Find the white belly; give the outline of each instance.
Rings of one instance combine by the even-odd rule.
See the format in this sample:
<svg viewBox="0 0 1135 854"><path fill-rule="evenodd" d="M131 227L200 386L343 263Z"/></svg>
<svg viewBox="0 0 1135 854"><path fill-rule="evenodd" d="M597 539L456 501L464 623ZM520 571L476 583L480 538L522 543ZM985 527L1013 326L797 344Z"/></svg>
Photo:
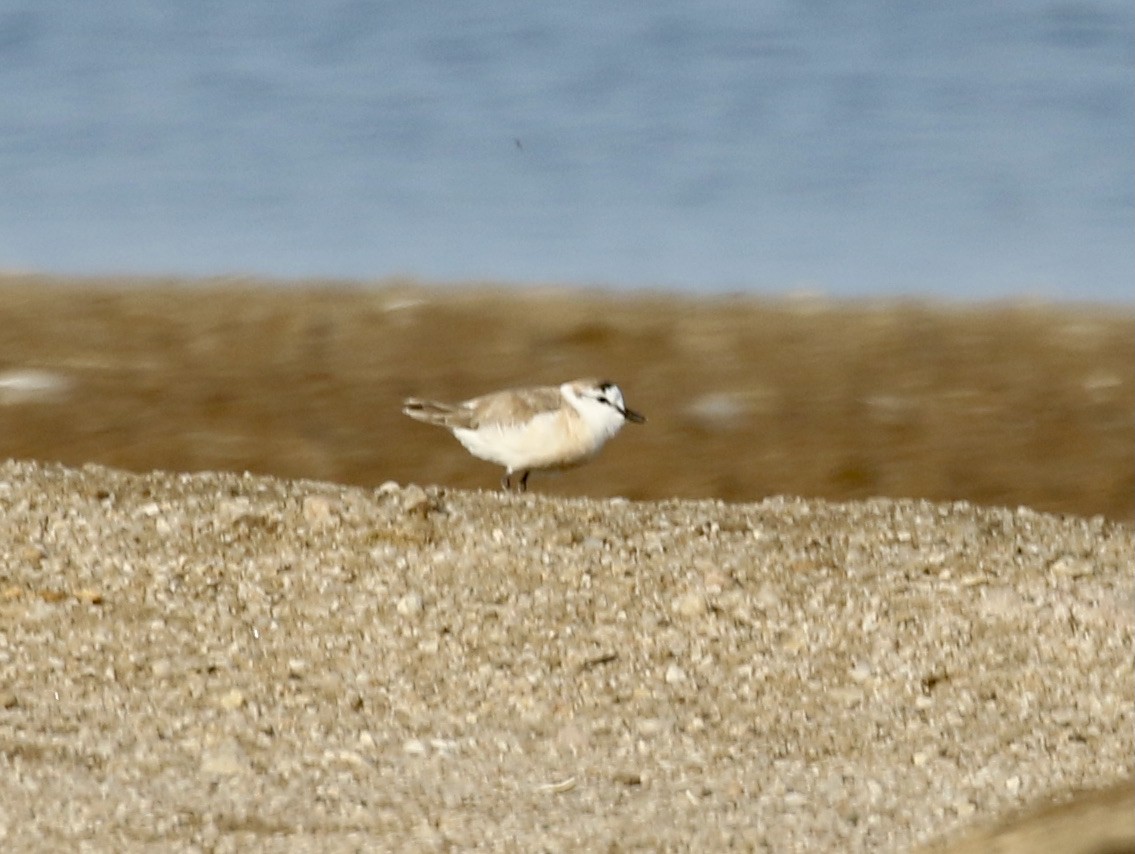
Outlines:
<svg viewBox="0 0 1135 854"><path fill-rule="evenodd" d="M503 427L483 426L476 430L456 429L454 435L470 453L479 458L504 466L510 471L529 469L568 467L584 462L598 452L609 436L588 434L559 413L546 413L538 416L525 424Z"/></svg>

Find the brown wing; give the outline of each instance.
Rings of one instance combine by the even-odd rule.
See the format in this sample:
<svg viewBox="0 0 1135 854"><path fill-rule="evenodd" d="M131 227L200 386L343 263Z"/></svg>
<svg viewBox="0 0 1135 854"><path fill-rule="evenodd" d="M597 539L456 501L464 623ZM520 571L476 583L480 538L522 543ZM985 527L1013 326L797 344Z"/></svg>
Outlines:
<svg viewBox="0 0 1135 854"><path fill-rule="evenodd" d="M499 424L503 426L525 423L540 414L558 410L564 402L558 387L532 387L528 388L513 389L488 394L463 403L459 408L468 412L470 416L470 427L475 428L487 423Z"/></svg>

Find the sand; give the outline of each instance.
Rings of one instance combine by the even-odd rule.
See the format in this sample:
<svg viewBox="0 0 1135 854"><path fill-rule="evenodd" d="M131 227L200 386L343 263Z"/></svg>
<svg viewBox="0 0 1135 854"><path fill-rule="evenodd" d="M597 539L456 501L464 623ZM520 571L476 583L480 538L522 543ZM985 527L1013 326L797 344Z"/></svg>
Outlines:
<svg viewBox="0 0 1135 854"><path fill-rule="evenodd" d="M1119 852L1135 845L1131 778L1135 543L1131 530L1133 329L1130 314L1086 308L833 305L822 301L627 299L550 290L518 299L502 293L332 286L281 293L247 283L100 283L10 277L0 285L0 458L0 498L0 845L7 850L221 851L664 850L903 851L940 842L964 850ZM587 469L534 481L523 498L464 487L495 487L499 471L469 458L450 437L397 415L401 395L464 396L528 376L537 380L610 372L651 423L625 432Z"/></svg>
<svg viewBox="0 0 1135 854"><path fill-rule="evenodd" d="M385 484L374 490L228 474L139 474L11 462L0 469L2 645L0 649L0 821L7 850L471 850L904 850L1052 793L1104 786L1129 775L1132 753L1133 536L1112 523L953 504L880 500L840 504L775 497L760 503L564 499Z"/></svg>

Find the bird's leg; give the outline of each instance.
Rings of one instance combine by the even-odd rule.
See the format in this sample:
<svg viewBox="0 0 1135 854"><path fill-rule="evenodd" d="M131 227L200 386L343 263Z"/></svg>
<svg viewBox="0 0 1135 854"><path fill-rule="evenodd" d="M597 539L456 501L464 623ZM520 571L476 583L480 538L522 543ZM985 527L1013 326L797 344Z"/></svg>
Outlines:
<svg viewBox="0 0 1135 854"><path fill-rule="evenodd" d="M515 491L517 494L525 492L528 476L530 472L524 469L520 474L519 478L515 482L515 487L511 476L511 472L506 472L501 481L502 490L506 492L511 492Z"/></svg>

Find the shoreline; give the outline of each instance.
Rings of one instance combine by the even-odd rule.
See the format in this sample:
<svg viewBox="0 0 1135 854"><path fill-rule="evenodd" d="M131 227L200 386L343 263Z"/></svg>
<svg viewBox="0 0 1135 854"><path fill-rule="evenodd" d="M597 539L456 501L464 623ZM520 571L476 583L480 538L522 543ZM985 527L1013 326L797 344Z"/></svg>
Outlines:
<svg viewBox="0 0 1135 854"><path fill-rule="evenodd" d="M481 278L436 280L418 276L394 274L363 278L324 276L276 276L238 271L205 275L187 275L160 272L74 273L45 270L25 270L0 268L0 287L36 285L74 289L93 288L125 289L146 288L196 289L231 288L278 290L340 290L345 292L400 290L424 291L436 294L506 297L581 295L589 299L621 301L656 300L698 303L721 301L771 305L818 303L831 308L889 308L915 306L937 310L982 311L1035 308L1045 310L1135 315L1135 301L1080 299L1057 299L1037 292L980 299L916 293L837 295L818 287L801 286L775 291L755 291L725 287L704 291L676 286L652 285L621 285L610 282L531 281Z"/></svg>

